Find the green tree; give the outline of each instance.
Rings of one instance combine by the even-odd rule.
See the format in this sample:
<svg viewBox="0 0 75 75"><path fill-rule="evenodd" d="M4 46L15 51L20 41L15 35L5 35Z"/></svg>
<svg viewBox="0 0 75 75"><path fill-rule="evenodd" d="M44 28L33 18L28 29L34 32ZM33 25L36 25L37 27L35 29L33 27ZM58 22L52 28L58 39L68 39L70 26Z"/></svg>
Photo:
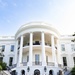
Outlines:
<svg viewBox="0 0 75 75"><path fill-rule="evenodd" d="M75 75L75 66L74 66L71 71L71 74L74 75Z"/></svg>
<svg viewBox="0 0 75 75"><path fill-rule="evenodd" d="M2 66L0 64L0 74L2 70Z"/></svg>

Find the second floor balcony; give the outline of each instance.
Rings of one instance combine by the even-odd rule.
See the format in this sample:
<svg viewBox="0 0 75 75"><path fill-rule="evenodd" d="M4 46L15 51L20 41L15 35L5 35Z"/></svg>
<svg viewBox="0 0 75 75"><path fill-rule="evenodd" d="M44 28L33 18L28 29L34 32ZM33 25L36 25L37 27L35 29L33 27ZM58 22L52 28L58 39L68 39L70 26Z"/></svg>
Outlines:
<svg viewBox="0 0 75 75"><path fill-rule="evenodd" d="M38 61L36 61L31 63L33 64L31 65L36 66L42 66L42 62ZM54 66L56 65L52 62L46 62L47 64L47 66ZM21 66L27 66L28 62L23 62L22 61ZM17 64L14 64L10 67L12 68L16 67Z"/></svg>
<svg viewBox="0 0 75 75"><path fill-rule="evenodd" d="M40 41L37 41L33 42L33 45L41 45L41 42ZM30 45L29 41L28 43L26 43L22 46L24 47L25 46L29 46ZM50 43L46 43L45 41L45 45L50 46L52 45Z"/></svg>

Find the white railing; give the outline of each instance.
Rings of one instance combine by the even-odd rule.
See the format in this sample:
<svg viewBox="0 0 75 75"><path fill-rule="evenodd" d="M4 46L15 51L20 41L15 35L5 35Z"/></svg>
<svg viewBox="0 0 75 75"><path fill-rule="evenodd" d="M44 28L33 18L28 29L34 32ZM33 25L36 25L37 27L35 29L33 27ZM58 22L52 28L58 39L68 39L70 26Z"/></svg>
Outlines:
<svg viewBox="0 0 75 75"><path fill-rule="evenodd" d="M55 66L54 62L47 62L47 65L50 66Z"/></svg>

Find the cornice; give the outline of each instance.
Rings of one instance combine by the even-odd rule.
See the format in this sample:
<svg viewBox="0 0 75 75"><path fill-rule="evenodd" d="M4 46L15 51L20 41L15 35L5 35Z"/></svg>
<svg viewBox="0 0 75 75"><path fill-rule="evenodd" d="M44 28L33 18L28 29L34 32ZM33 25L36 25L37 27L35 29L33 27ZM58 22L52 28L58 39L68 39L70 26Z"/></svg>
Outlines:
<svg viewBox="0 0 75 75"><path fill-rule="evenodd" d="M50 24L43 22L32 22L25 24L20 27L15 35L16 36L21 32L28 29L35 28L42 28L54 31L56 34L60 35L59 31L54 27Z"/></svg>

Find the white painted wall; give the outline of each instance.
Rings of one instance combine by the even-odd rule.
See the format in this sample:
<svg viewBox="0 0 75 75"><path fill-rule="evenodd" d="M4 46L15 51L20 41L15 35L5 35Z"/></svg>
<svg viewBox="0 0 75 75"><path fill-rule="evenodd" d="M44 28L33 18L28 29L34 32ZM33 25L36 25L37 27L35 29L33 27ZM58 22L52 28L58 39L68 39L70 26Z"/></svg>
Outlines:
<svg viewBox="0 0 75 75"><path fill-rule="evenodd" d="M2 41L1 39L0 44L0 46L5 45L5 49L3 53L4 55L3 61L7 63L8 66L9 64L9 57L13 57L13 61L14 59L15 47L15 40L4 40ZM11 45L14 45L14 51L12 53L11 50ZM14 61L13 62L14 64Z"/></svg>

